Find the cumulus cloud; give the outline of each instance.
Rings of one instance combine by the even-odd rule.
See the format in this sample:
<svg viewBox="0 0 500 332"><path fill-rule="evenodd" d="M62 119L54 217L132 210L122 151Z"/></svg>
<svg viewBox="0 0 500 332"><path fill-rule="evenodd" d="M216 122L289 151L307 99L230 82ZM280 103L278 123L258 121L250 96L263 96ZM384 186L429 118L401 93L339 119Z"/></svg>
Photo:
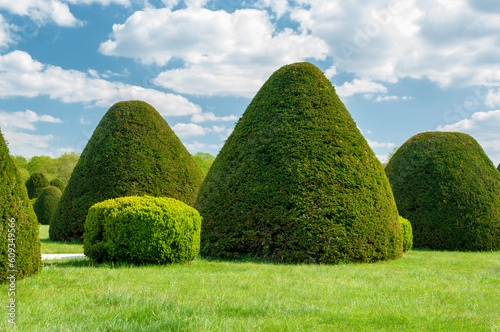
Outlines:
<svg viewBox="0 0 500 332"><path fill-rule="evenodd" d="M486 96L485 102L484 102L487 106L494 107L500 106L500 88L496 90L494 89L489 90Z"/></svg>
<svg viewBox="0 0 500 332"><path fill-rule="evenodd" d="M172 59L181 59L184 64L181 68L173 68L162 72L152 81L156 84L171 89L177 92L198 95L224 95L252 97L269 76L282 65L310 58L325 59L327 50L326 44L320 39L312 36L308 32L297 33L288 28L277 32L266 10L244 9L230 13L223 11L212 11L195 5L187 8L173 11L168 8L148 8L136 12L127 19L125 23L113 25L112 38L102 43L99 49L102 54L113 56L120 56L138 59L145 64L165 65Z"/></svg>
<svg viewBox="0 0 500 332"><path fill-rule="evenodd" d="M374 82L368 78L363 78L361 79L355 79L351 82L346 82L342 85L336 88L337 94L341 97L349 97L356 94L377 93L387 93L387 88L381 84Z"/></svg>
<svg viewBox="0 0 500 332"><path fill-rule="evenodd" d="M476 1L456 0L452 1L412 0L391 3L385 0L372 1L368 4L360 0L347 1L333 0L301 0L294 3L289 9L291 19L298 22L302 31L307 31L326 42L328 46L328 54L334 58L334 65L340 70L353 73L359 77L370 77L376 81L395 83L403 78L428 79L444 87L460 87L476 85L491 85L490 76L500 71L500 64L495 59L500 50L500 40L497 35L500 28L500 10L485 10L475 5Z"/></svg>
<svg viewBox="0 0 500 332"><path fill-rule="evenodd" d="M0 49L7 47L12 41L12 37L11 32L12 34L13 26L9 24L8 24L4 17L0 14Z"/></svg>
<svg viewBox="0 0 500 332"><path fill-rule="evenodd" d="M0 111L0 128L7 130L21 129L30 130L36 130L34 124L38 122L62 123L62 120L49 115L38 115L37 113L30 110L26 110L25 112L10 112Z"/></svg>
<svg viewBox="0 0 500 332"><path fill-rule="evenodd" d="M379 148L393 148L397 146L393 143L385 142L380 142L369 140L367 140L368 143L372 149Z"/></svg>
<svg viewBox="0 0 500 332"><path fill-rule="evenodd" d="M454 131L466 133L474 137L483 148L488 155L492 158L496 166L500 161L500 131L497 129L500 128L500 110L493 110L493 111L473 113L470 118L462 120L452 124L441 126L443 125L438 126L437 130L442 131Z"/></svg>
<svg viewBox="0 0 500 332"><path fill-rule="evenodd" d="M31 134L20 132L7 130L2 132L6 141L7 141L10 153L16 155L21 155L27 158L37 155L48 155L55 156L49 152L51 147L51 143L57 139L52 135L45 135Z"/></svg>
<svg viewBox="0 0 500 332"><path fill-rule="evenodd" d="M225 126L220 126L204 127L197 124L191 123L178 123L172 127L172 128L179 138L185 138L199 136L204 136L210 133L222 133L227 130Z"/></svg>
<svg viewBox="0 0 500 332"><path fill-rule="evenodd" d="M28 53L21 51L15 51L5 55L0 55L0 79L3 83L0 87L0 98L21 96L30 98L45 95L66 103L82 103L92 106L109 107L117 101L139 99L150 103L163 116L176 116L202 114L202 108L182 96L118 82L111 82L103 79L93 78L90 74L74 70L65 70L57 66L45 65L31 58Z"/></svg>
<svg viewBox="0 0 500 332"><path fill-rule="evenodd" d="M209 121L235 121L239 118L238 117L234 115L224 116L220 117L215 115L213 112L205 112L207 113L194 114L191 119L191 121L195 123L199 123Z"/></svg>
<svg viewBox="0 0 500 332"><path fill-rule="evenodd" d="M48 22L52 22L60 26L71 27L77 26L82 24L82 22L75 18L72 13L71 13L67 4L56 0L26 0L20 1L0 0L0 9L6 10L13 14L30 17L34 21L43 24Z"/></svg>

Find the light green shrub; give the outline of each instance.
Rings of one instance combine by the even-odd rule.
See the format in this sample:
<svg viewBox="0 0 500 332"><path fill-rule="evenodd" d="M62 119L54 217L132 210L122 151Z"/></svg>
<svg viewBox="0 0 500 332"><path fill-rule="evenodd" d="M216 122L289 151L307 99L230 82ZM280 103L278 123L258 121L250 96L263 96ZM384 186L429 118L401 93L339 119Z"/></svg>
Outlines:
<svg viewBox="0 0 500 332"><path fill-rule="evenodd" d="M410 221L400 216L399 215L399 220L401 225L402 233L403 251L405 252L410 251L413 245L413 238L412 227Z"/></svg>
<svg viewBox="0 0 500 332"><path fill-rule="evenodd" d="M132 196L112 199L93 205L88 212L85 224L84 243L84 251L85 255L99 262L108 261L123 261L136 264L148 263L165 264L170 263L187 262L196 258L200 249L201 216L195 209L180 201L172 198L144 196Z"/></svg>

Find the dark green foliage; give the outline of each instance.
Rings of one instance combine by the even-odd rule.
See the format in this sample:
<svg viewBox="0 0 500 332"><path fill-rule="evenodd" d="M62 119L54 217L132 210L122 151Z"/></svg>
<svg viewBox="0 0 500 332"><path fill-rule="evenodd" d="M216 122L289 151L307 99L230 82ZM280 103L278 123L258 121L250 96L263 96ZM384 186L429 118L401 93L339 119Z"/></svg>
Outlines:
<svg viewBox="0 0 500 332"><path fill-rule="evenodd" d="M425 132L414 136L401 146L390 161L385 170L390 181L400 214L411 221L414 235L414 248L424 247L443 250L478 251L500 249L500 175L477 142L467 134L448 132Z"/></svg>
<svg viewBox="0 0 500 332"><path fill-rule="evenodd" d="M203 173L194 159L158 112L149 104L139 101L118 102L110 108L100 122L80 157L51 221L49 233L51 240L81 240L84 230L84 224L88 209L95 203L118 197L150 195L157 197L171 197L192 205L203 177Z"/></svg>
<svg viewBox="0 0 500 332"><path fill-rule="evenodd" d="M16 270L15 274L16 280L32 274L38 271L41 267L41 259L39 233L39 228L36 216L29 201L27 191L13 160L9 155L8 149L2 134L0 132L0 249L0 282L5 282L10 275L7 270ZM15 257L9 257L9 248L15 251ZM16 236L9 236L9 229L15 230L10 233Z"/></svg>
<svg viewBox="0 0 500 332"><path fill-rule="evenodd" d="M201 253L210 256L233 257L247 254L271 259L275 261L333 263L357 261L365 262L398 257L402 255L401 231L396 207L389 184L382 167L337 95L333 87L320 70L310 63L299 63L282 67L271 76L253 99L214 162L200 189L195 206L203 217Z"/></svg>
<svg viewBox="0 0 500 332"><path fill-rule="evenodd" d="M405 252L410 251L413 245L413 236L412 229L410 221L400 216L399 215L399 220L402 228L402 232L403 250Z"/></svg>
<svg viewBox="0 0 500 332"><path fill-rule="evenodd" d="M500 172L500 164L497 166L497 170L499 170Z"/></svg>
<svg viewBox="0 0 500 332"><path fill-rule="evenodd" d="M33 206L33 208L37 216L38 222L43 225L49 225L51 216L54 214L57 205L62 194L61 190L58 187L50 186L45 188L42 193L37 199Z"/></svg>
<svg viewBox="0 0 500 332"><path fill-rule="evenodd" d="M63 181L58 178L55 178L50 181L50 186L53 186L59 188L61 192L64 191L65 187L65 185Z"/></svg>
<svg viewBox="0 0 500 332"><path fill-rule="evenodd" d="M30 176L26 182L26 186L28 194L28 197L31 199L39 197L43 190L47 187L48 187L50 183L43 173L35 173Z"/></svg>
<svg viewBox="0 0 500 332"><path fill-rule="evenodd" d="M121 261L138 264L147 263L161 264L187 262L195 259L199 253L200 244L201 217L195 209L180 201L171 198L143 196L141 197L125 197L109 200L93 205L89 210L85 224L84 243L84 251L85 255L99 262L108 261Z"/></svg>

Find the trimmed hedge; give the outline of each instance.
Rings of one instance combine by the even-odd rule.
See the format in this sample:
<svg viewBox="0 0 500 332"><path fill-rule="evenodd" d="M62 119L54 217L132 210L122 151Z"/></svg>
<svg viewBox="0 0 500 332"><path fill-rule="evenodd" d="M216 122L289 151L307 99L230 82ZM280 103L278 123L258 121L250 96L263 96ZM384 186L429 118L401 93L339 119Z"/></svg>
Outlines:
<svg viewBox="0 0 500 332"><path fill-rule="evenodd" d="M400 215L412 221L414 246L442 250L479 251L500 250L500 174L477 142L470 135L454 132L425 132L414 136L401 146L391 159L385 169L391 184Z"/></svg>
<svg viewBox="0 0 500 332"><path fill-rule="evenodd" d="M51 216L54 214L57 205L62 194L61 190L58 187L50 186L45 188L34 204L33 208L37 216L38 222L43 225L49 225Z"/></svg>
<svg viewBox="0 0 500 332"><path fill-rule="evenodd" d="M203 178L203 173L195 160L159 113L149 104L139 101L127 101L114 104L103 117L83 151L59 202L51 222L49 233L50 239L60 241L75 239L80 240L84 230L84 225L88 209L94 204L105 200L119 197L151 195L157 197L171 197L192 205L195 200L197 192Z"/></svg>
<svg viewBox="0 0 500 332"><path fill-rule="evenodd" d="M26 186L28 194L29 199L38 198L44 189L50 185L50 184L48 180L43 173L33 173L28 179L26 182Z"/></svg>
<svg viewBox="0 0 500 332"><path fill-rule="evenodd" d="M85 255L99 262L108 261L123 261L138 264L148 263L163 264L193 261L198 255L200 248L201 217L195 209L180 201L170 198L142 197L126 197L108 200L94 205L89 209L85 225L84 242L84 251Z"/></svg>
<svg viewBox="0 0 500 332"><path fill-rule="evenodd" d="M413 236L412 227L410 221L400 216L399 215L399 220L401 225L402 231L403 251L405 252L410 251L413 245Z"/></svg>
<svg viewBox="0 0 500 332"><path fill-rule="evenodd" d="M55 178L50 181L50 186L52 186L56 187L62 192L64 191L65 187L65 185L63 181L58 178Z"/></svg>
<svg viewBox="0 0 500 332"><path fill-rule="evenodd" d="M41 258L38 222L32 206L29 200L26 188L17 169L13 160L9 154L8 148L2 134L0 132L0 282L6 282L10 276L9 270L16 270L15 275L17 280L30 275L41 269Z"/></svg>
<svg viewBox="0 0 500 332"><path fill-rule="evenodd" d="M320 70L310 63L297 63L282 67L271 76L254 98L242 116L211 167L200 189L195 206L203 217L202 232L202 254L207 256L232 257L251 255L275 261L320 263L365 262L396 258L402 255L401 231L394 199L382 166L356 126L349 113L336 94L332 85Z"/></svg>

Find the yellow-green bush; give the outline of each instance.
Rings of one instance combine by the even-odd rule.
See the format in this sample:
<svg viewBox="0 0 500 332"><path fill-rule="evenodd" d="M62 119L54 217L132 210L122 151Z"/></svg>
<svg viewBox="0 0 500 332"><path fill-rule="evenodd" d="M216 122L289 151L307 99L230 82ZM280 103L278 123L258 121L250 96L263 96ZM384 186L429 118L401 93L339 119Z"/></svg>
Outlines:
<svg viewBox="0 0 500 332"><path fill-rule="evenodd" d="M410 221L400 216L399 215L399 220L401 225L402 233L403 251L405 252L411 250L411 249L413 245L413 236L412 229Z"/></svg>
<svg viewBox="0 0 500 332"><path fill-rule="evenodd" d="M108 261L121 261L138 264L148 263L163 264L192 261L197 257L200 249L200 239L201 217L195 209L180 201L172 198L144 196L134 196L107 200L94 205L89 209L85 223L84 244L84 251L85 255L99 262Z"/></svg>

